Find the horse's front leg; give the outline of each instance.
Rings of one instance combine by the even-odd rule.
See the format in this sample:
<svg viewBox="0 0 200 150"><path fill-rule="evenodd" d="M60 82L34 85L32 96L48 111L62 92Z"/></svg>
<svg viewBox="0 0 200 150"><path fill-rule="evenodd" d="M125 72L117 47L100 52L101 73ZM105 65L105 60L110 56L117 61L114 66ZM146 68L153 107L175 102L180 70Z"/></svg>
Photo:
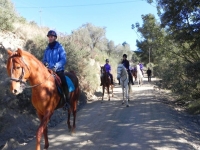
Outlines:
<svg viewBox="0 0 200 150"><path fill-rule="evenodd" d="M41 122L36 134L36 150L40 150L40 142L42 137L42 133L44 135L45 145L44 144L44 149L48 149L49 145L47 131L48 133L47 125L52 114L53 113L48 112L45 116L41 115L38 113L38 116Z"/></svg>
<svg viewBox="0 0 200 150"><path fill-rule="evenodd" d="M123 99L122 106L124 103L124 87L122 85L122 91Z"/></svg>

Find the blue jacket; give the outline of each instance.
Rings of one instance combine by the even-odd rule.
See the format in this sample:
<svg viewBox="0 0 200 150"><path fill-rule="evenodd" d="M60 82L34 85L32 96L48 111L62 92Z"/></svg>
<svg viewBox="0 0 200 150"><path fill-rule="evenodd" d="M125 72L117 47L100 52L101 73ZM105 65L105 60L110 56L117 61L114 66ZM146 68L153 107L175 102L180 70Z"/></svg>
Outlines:
<svg viewBox="0 0 200 150"><path fill-rule="evenodd" d="M104 66L104 67L106 71L106 72L110 73L111 69L111 66L110 65L106 63Z"/></svg>
<svg viewBox="0 0 200 150"><path fill-rule="evenodd" d="M43 59L43 63L45 64L48 63L48 67L49 69L53 69L55 67L56 72L59 71L64 70L66 62L67 62L67 58L66 53L62 45L58 42L57 41L53 49L50 49L50 48L48 45L44 53Z"/></svg>
<svg viewBox="0 0 200 150"><path fill-rule="evenodd" d="M141 70L143 70L143 64L140 63L139 65Z"/></svg>

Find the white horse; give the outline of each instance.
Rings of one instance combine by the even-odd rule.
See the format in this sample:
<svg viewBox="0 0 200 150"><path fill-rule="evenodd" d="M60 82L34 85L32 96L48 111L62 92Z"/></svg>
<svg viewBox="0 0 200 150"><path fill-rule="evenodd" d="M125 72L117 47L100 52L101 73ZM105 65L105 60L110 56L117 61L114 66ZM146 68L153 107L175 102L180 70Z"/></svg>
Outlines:
<svg viewBox="0 0 200 150"><path fill-rule="evenodd" d="M140 69L140 67L141 66L137 65L137 77L138 87L143 84L143 75Z"/></svg>
<svg viewBox="0 0 200 150"><path fill-rule="evenodd" d="M122 87L123 100L122 104L124 104L124 98L125 100L124 96L126 93L126 107L129 107L128 100L129 102L129 96L130 88L132 87L130 87L128 74L125 67L124 68L123 64L119 64L117 68L117 79L120 80L120 83Z"/></svg>

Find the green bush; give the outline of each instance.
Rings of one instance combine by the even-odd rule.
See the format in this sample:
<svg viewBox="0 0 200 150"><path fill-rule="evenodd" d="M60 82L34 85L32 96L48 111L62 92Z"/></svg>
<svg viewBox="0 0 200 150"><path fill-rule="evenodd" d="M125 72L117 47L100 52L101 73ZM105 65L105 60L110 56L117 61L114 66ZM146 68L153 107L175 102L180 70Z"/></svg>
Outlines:
<svg viewBox="0 0 200 150"><path fill-rule="evenodd" d="M12 3L10 0L0 0L0 30L7 30L11 31L13 28L13 23L17 18L17 16Z"/></svg>

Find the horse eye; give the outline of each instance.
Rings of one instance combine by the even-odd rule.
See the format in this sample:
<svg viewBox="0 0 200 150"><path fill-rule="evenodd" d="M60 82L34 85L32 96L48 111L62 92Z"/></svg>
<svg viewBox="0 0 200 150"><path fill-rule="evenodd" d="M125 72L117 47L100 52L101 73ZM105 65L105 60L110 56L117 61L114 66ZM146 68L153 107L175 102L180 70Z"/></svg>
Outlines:
<svg viewBox="0 0 200 150"><path fill-rule="evenodd" d="M16 67L16 69L20 69L22 67Z"/></svg>

